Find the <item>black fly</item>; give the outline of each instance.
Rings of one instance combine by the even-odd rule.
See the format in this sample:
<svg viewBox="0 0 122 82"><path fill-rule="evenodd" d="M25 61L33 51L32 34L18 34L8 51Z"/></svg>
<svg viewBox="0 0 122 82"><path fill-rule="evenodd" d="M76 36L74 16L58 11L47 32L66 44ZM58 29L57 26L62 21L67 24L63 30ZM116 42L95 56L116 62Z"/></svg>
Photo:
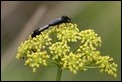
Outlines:
<svg viewBox="0 0 122 82"><path fill-rule="evenodd" d="M43 31L51 26L58 25L62 23L67 23L71 22L71 19L67 16L63 16L60 18L56 18L58 19L53 20L47 25L46 25L43 27L37 29L33 31L33 33L31 35L32 39L34 37L36 37L36 35L38 35Z"/></svg>

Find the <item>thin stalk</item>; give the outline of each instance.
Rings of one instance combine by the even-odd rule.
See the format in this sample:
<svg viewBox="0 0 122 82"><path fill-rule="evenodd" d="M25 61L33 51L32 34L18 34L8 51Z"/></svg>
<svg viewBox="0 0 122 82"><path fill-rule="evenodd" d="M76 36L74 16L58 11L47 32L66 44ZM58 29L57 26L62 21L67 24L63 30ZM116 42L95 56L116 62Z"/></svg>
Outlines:
<svg viewBox="0 0 122 82"><path fill-rule="evenodd" d="M89 68L99 68L101 67L91 66L84 66L82 67Z"/></svg>
<svg viewBox="0 0 122 82"><path fill-rule="evenodd" d="M56 81L60 81L62 73L62 69L61 71L60 66L58 66L57 73Z"/></svg>
<svg viewBox="0 0 122 82"><path fill-rule="evenodd" d="M73 53L75 53L77 49L81 46L82 43L80 43L74 51L73 49Z"/></svg>

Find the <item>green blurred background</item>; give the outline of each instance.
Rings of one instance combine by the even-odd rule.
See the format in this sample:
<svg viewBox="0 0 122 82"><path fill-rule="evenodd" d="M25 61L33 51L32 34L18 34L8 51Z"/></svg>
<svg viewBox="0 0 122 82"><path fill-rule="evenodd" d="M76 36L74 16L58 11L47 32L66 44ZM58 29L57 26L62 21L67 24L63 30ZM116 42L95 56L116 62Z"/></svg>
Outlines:
<svg viewBox="0 0 122 82"><path fill-rule="evenodd" d="M47 24L53 19L60 17L63 15L67 15L67 16L71 17L73 22L77 23L80 30L91 29L92 29L101 36L102 40L102 45L99 49L103 55L109 55L114 58L114 60L118 65L118 70L117 72L118 76L117 78L113 78L113 77L105 73L100 73L98 69L90 69L86 72L82 72L78 71L78 74L74 74L68 71L63 71L62 77L61 80L64 81L64 80L69 81L116 81L114 80L120 81L121 79L121 2L119 1L2 1L1 4L1 80L3 81L7 80L8 81L48 81L55 81L57 71L57 67L43 67L38 69L36 73L33 73L31 68L28 67L24 65L24 61L15 59L16 53L17 53L17 49L21 42L28 38L28 37L34 29L35 29L39 26L43 26Z"/></svg>

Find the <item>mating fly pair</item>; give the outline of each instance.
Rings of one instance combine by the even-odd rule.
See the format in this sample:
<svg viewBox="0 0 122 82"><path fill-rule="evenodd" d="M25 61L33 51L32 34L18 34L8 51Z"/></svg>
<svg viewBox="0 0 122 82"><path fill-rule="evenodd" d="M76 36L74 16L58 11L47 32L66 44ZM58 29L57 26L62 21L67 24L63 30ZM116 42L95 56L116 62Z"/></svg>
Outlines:
<svg viewBox="0 0 122 82"><path fill-rule="evenodd" d="M51 26L59 25L63 23L70 23L71 21L71 19L67 16L63 16L60 18L56 18L58 19L53 20L47 25L46 25L43 27L37 29L33 31L33 33L31 35L32 39L34 37L37 37L35 36L40 34L40 33L46 29L47 29Z"/></svg>

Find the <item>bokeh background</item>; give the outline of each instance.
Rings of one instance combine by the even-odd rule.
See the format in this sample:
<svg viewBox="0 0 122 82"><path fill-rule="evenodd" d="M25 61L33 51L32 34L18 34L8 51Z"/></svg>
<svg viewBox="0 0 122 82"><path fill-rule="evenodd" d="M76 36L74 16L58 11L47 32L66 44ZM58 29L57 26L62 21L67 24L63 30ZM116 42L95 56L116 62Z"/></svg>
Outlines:
<svg viewBox="0 0 122 82"><path fill-rule="evenodd" d="M109 56L114 58L114 60L118 65L118 72L117 70L118 77L114 78L106 73L100 73L98 69L88 69L90 70L84 72L78 71L78 74L74 74L68 71L63 71L62 77L61 80L64 81L64 80L69 81L116 81L114 80L120 81L121 79L121 2L119 1L2 1L1 4L1 80L3 81L7 80L8 81L48 81L55 81L57 71L57 67L42 67L38 69L36 73L33 73L31 68L28 67L24 65L24 61L15 59L16 53L17 53L17 49L21 42L28 38L28 37L32 32L35 29L39 26L43 26L47 24L53 19L60 17L63 15L66 15L70 17L74 23L77 23L80 30L91 29L92 29L101 36L102 40L102 45L99 49L103 55L109 55Z"/></svg>

